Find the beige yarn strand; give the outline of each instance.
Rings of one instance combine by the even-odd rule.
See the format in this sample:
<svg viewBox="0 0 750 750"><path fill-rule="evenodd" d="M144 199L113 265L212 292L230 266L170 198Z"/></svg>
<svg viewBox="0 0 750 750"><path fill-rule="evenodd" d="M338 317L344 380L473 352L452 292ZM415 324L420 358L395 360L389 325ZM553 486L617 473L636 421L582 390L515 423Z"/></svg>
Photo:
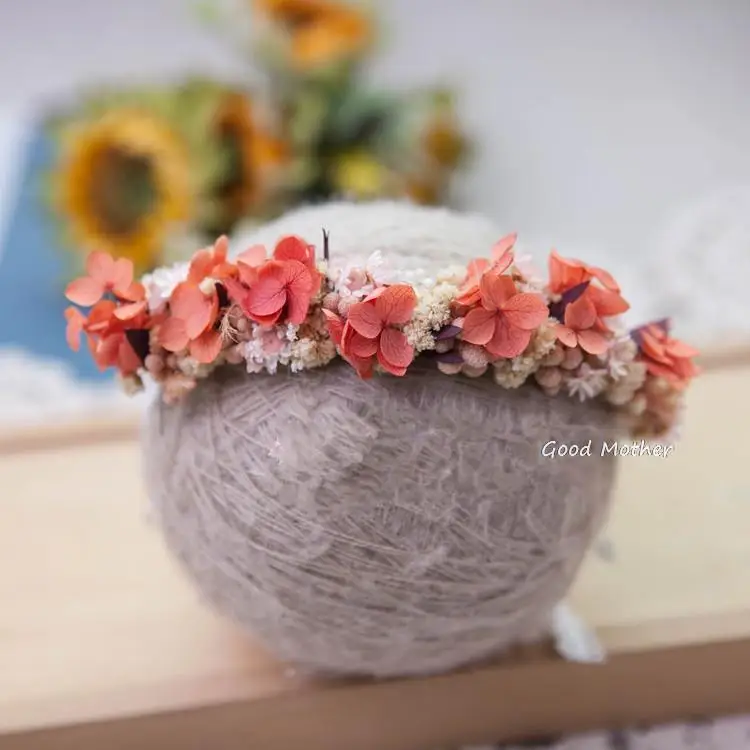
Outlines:
<svg viewBox="0 0 750 750"><path fill-rule="evenodd" d="M563 597L605 515L615 467L612 457L543 459L540 448L548 440L581 443L617 437L615 417L601 407L546 396L531 386L508 392L487 379L451 378L424 367L403 379L384 376L362 382L346 364L336 364L319 371L253 376L231 368L215 373L178 406L154 404L145 435L146 482L167 542L207 600L251 631L282 659L319 673L385 676L439 672L481 659L546 630L553 607Z"/></svg>

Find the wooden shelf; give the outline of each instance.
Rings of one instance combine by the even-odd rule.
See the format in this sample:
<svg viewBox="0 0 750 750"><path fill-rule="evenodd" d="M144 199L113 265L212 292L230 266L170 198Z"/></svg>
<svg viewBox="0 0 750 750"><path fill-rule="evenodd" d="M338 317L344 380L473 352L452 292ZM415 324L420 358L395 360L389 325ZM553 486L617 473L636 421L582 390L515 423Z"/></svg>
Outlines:
<svg viewBox="0 0 750 750"><path fill-rule="evenodd" d="M437 678L355 683L311 683L290 674L239 631L203 608L166 554L157 531L149 527L132 424L102 425L0 438L0 746L4 750L91 749L232 750L416 750L608 726L750 710L750 479L747 469L750 421L748 360L729 358L698 380L690 392L684 438L671 458L622 458L618 495L607 533L614 550L613 562L591 555L571 595L572 605L594 626L610 654L606 665L588 666L565 663L544 645L483 667Z"/></svg>

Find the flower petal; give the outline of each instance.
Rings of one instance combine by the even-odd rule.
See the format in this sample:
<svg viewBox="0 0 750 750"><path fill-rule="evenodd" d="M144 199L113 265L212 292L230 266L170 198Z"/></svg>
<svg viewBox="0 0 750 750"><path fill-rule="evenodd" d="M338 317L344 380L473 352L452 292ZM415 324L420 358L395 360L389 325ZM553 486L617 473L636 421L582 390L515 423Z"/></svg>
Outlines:
<svg viewBox="0 0 750 750"><path fill-rule="evenodd" d="M144 312L147 308L147 302L142 300L142 301L135 302L117 307L114 311L114 316L119 320L124 321L131 320Z"/></svg>
<svg viewBox="0 0 750 750"><path fill-rule="evenodd" d="M223 264L227 259L229 247L229 239L227 235L222 235L216 239L213 248L214 260L214 264L217 265Z"/></svg>
<svg viewBox="0 0 750 750"><path fill-rule="evenodd" d="M258 244L251 246L236 257L237 264L251 268L258 267L262 265L267 260L267 252L265 246Z"/></svg>
<svg viewBox="0 0 750 750"><path fill-rule="evenodd" d="M173 316L183 321L186 333L190 339L195 339L211 325L218 310L218 300L216 294L206 295L196 286L188 282L183 282L177 285L170 298L170 308Z"/></svg>
<svg viewBox="0 0 750 750"><path fill-rule="evenodd" d="M103 251L94 251L89 254L86 260L85 268L88 276L104 285L108 284L112 281L115 274L114 270L115 262L111 255Z"/></svg>
<svg viewBox="0 0 750 750"><path fill-rule="evenodd" d="M214 265L214 256L211 248L205 248L196 252L191 259L187 279L188 282L197 285L209 275Z"/></svg>
<svg viewBox="0 0 750 750"><path fill-rule="evenodd" d="M111 300L102 300L93 306L89 314L86 327L87 331L94 333L100 333L105 330L112 324L114 313L117 307L116 303Z"/></svg>
<svg viewBox="0 0 750 750"><path fill-rule="evenodd" d="M118 360L120 345L122 341L122 333L117 332L102 338L97 342L92 349L92 353L99 369L104 370L108 367L116 366Z"/></svg>
<svg viewBox="0 0 750 750"><path fill-rule="evenodd" d="M127 258L118 258L113 264L109 284L116 293L120 290L128 290L133 283L133 262Z"/></svg>
<svg viewBox="0 0 750 750"><path fill-rule="evenodd" d="M276 244L273 255L274 259L279 261L292 260L298 261L304 265L310 265L313 261L313 250L311 246L299 237L290 235L281 238Z"/></svg>
<svg viewBox="0 0 750 750"><path fill-rule="evenodd" d="M364 301L353 304L349 309L347 317L348 321L354 329L363 336L373 339L377 338L383 329L383 323L381 317L376 309L377 300L374 302L368 302Z"/></svg>
<svg viewBox="0 0 750 750"><path fill-rule="evenodd" d="M459 293L455 300L456 304L465 307L471 307L479 303L481 296L478 282L469 286L463 287L463 291Z"/></svg>
<svg viewBox="0 0 750 750"><path fill-rule="evenodd" d="M118 298L132 302L144 300L146 295L145 288L140 282L132 282L126 287L115 287L113 290L115 294Z"/></svg>
<svg viewBox="0 0 750 750"><path fill-rule="evenodd" d="M549 263L549 274L550 278L549 283L550 290L555 293L562 293L571 287L589 280L590 276L587 272L584 264L578 260L562 258L554 249L550 252Z"/></svg>
<svg viewBox="0 0 750 750"><path fill-rule="evenodd" d="M532 330L540 326L549 316L548 307L540 295L532 293L519 293L508 299L502 306L503 317L513 326L528 330Z"/></svg>
<svg viewBox="0 0 750 750"><path fill-rule="evenodd" d="M293 324L302 324L307 317L311 300L313 287L313 280L308 268L298 261L286 261L286 293L287 297L286 304L286 321Z"/></svg>
<svg viewBox="0 0 750 750"><path fill-rule="evenodd" d="M190 354L198 363L208 364L214 362L221 352L222 344L222 340L220 332L213 330L208 330L190 342L189 347Z"/></svg>
<svg viewBox="0 0 750 750"><path fill-rule="evenodd" d="M667 365L671 365L671 358L667 356L665 344L656 337L654 330L641 330L641 351L649 358Z"/></svg>
<svg viewBox="0 0 750 750"><path fill-rule="evenodd" d="M417 303L417 297L413 288L407 284L395 284L386 288L384 292L376 299L374 307L384 325L397 325L407 323L411 318Z"/></svg>
<svg viewBox="0 0 750 750"><path fill-rule="evenodd" d="M504 316L499 316L493 337L486 345L486 349L495 357L512 358L518 356L525 350L529 343L531 338L531 331L524 330L511 325L507 321Z"/></svg>
<svg viewBox="0 0 750 750"><path fill-rule="evenodd" d="M657 377L662 377L670 382L674 382L678 379L670 366L651 360L645 361L647 371L651 374Z"/></svg>
<svg viewBox="0 0 750 750"><path fill-rule="evenodd" d="M585 294L577 300L567 305L564 314L564 322L566 326L576 331L587 329L592 327L597 318L596 308Z"/></svg>
<svg viewBox="0 0 750 750"><path fill-rule="evenodd" d="M377 348L378 360L383 367L390 372L408 367L414 359L414 347L410 345L406 336L403 332L394 328L386 328L382 333L379 340L379 345Z"/></svg>
<svg viewBox="0 0 750 750"><path fill-rule="evenodd" d="M491 339L494 334L497 315L495 311L487 310L483 308L475 308L468 313L464 319L461 340L478 345L485 345Z"/></svg>
<svg viewBox="0 0 750 750"><path fill-rule="evenodd" d="M283 308L287 301L287 270L284 263L269 260L259 271L257 281L249 290L246 296L246 307L250 316L254 318L272 316L278 314Z"/></svg>
<svg viewBox="0 0 750 750"><path fill-rule="evenodd" d="M248 290L248 288L240 282L234 279L225 279L223 283L230 300L235 304L239 305L247 315L245 308L246 297Z"/></svg>
<svg viewBox="0 0 750 750"><path fill-rule="evenodd" d="M514 258L513 249L517 240L517 233L512 233L499 240L494 246L492 250L493 261L492 266L493 270L498 273L503 273L512 265Z"/></svg>
<svg viewBox="0 0 750 750"><path fill-rule="evenodd" d="M603 334L590 329L578 331L577 335L578 343L583 350L590 354L598 355L606 352L610 344L610 339Z"/></svg>
<svg viewBox="0 0 750 750"><path fill-rule="evenodd" d="M354 331L351 335L347 337L347 354L353 355L359 358L366 358L374 356L378 350L378 340L367 338Z"/></svg>
<svg viewBox="0 0 750 750"><path fill-rule="evenodd" d="M630 309L629 303L618 293L614 291L599 288L592 285L586 290L586 295L594 305L599 316L607 317L621 314Z"/></svg>
<svg viewBox="0 0 750 750"><path fill-rule="evenodd" d="M70 349L77 352L80 348L80 337L87 319L78 308L71 306L64 311L65 318L67 322L66 327L66 340Z"/></svg>
<svg viewBox="0 0 750 750"><path fill-rule="evenodd" d="M678 358L691 358L698 355L700 351L677 339L670 339L668 342L666 347L668 355Z"/></svg>
<svg viewBox="0 0 750 750"><path fill-rule="evenodd" d="M168 351L173 352L180 352L188 346L189 338L185 329L185 324L180 318L170 317L161 324L158 331L157 338L162 347Z"/></svg>
<svg viewBox="0 0 750 750"><path fill-rule="evenodd" d="M518 293L515 283L511 277L506 275L501 275L491 270L482 275L480 282L480 289L482 304L487 310L496 310L502 307L505 302L511 297Z"/></svg>
<svg viewBox="0 0 750 750"><path fill-rule="evenodd" d="M372 378L373 374L374 361L372 357L365 359L358 358L355 356L345 358L348 363L354 367L358 375L362 379L368 379Z"/></svg>
<svg viewBox="0 0 750 750"><path fill-rule="evenodd" d="M620 293L620 287L612 275L604 269L592 266L588 266L588 270L590 274L604 285L606 289L616 293Z"/></svg>
<svg viewBox="0 0 750 750"><path fill-rule="evenodd" d="M105 287L104 283L96 279L89 277L81 277L69 283L66 288L65 295L68 300L76 304L83 306L89 306L93 305L100 300L105 291Z"/></svg>
<svg viewBox="0 0 750 750"><path fill-rule="evenodd" d="M143 363L124 334L119 333L120 339L116 356L116 364L122 375L127 375L132 374L138 371Z"/></svg>
<svg viewBox="0 0 750 750"><path fill-rule="evenodd" d="M323 307L322 311L326 319L327 327L330 336L336 346L340 346L343 334L344 322L340 316L333 312Z"/></svg>
<svg viewBox="0 0 750 750"><path fill-rule="evenodd" d="M571 329L561 324L555 326L555 330L558 341L559 340L566 346L570 348L574 348L577 346L578 338L575 332Z"/></svg>

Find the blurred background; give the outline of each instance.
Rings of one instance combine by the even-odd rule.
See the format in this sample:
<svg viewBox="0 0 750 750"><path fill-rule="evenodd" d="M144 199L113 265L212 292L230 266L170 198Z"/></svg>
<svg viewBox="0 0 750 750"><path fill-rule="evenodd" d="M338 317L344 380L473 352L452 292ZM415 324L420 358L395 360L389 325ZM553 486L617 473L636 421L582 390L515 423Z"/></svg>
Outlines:
<svg viewBox="0 0 750 750"><path fill-rule="evenodd" d="M95 245L130 256L141 271L192 251L207 233L240 230L298 204L338 195L364 200L383 195L483 212L504 231L519 231L523 247L542 260L551 248L604 266L617 276L633 306L632 320L672 315L677 333L702 346L750 339L750 316L743 288L750 272L750 102L748 92L750 5L746 0L633 0L629 3L585 0L383 0L367 4L342 0L218 0L212 4L180 0L29 0L0 6L0 422L45 420L100 408L132 408L92 366L87 356L68 353L64 338L64 284L80 270L84 251Z"/></svg>

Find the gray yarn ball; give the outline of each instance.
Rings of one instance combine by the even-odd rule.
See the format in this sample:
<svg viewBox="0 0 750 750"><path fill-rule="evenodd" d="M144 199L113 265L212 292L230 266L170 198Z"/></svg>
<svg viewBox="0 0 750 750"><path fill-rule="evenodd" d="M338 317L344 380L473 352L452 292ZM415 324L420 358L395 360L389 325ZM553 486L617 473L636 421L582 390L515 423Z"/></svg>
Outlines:
<svg viewBox="0 0 750 750"><path fill-rule="evenodd" d="M480 660L545 632L553 607L563 598L606 514L615 471L614 458L597 456L596 446L619 435L615 415L598 405L547 396L530 385L514 391L499 388L491 378L448 377L427 366L414 367L406 378L384 376L363 382L347 364L335 363L318 371L249 376L238 368L219 369L178 405L153 404L143 438L147 487L167 543L207 601L239 622L281 659L318 674L389 676L436 673ZM593 440L591 458L544 458L540 449L548 440L580 444ZM333 240L337 227L329 221Z"/></svg>

